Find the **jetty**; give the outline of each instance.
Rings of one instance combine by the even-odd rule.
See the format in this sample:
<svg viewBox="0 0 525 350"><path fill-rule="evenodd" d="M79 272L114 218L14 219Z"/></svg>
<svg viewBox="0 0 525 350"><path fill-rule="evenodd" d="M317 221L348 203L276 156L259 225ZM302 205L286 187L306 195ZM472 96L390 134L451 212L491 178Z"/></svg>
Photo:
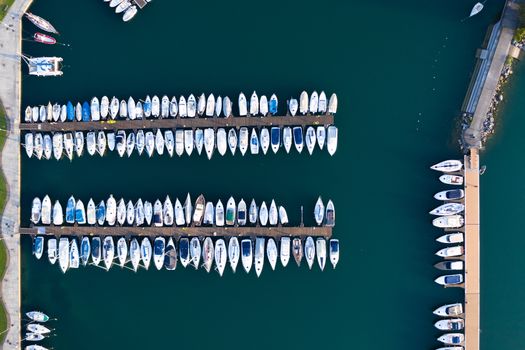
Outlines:
<svg viewBox="0 0 525 350"><path fill-rule="evenodd" d="M334 124L334 116L330 114L323 115L280 116L262 116L215 118L203 118L199 117L191 118L169 118L157 119L113 120L109 119L105 120L84 122L80 121L64 122L24 123L20 124L20 131L50 132L114 130L164 129L187 128L185 129L208 128L237 128L244 127L301 126L330 125Z"/></svg>

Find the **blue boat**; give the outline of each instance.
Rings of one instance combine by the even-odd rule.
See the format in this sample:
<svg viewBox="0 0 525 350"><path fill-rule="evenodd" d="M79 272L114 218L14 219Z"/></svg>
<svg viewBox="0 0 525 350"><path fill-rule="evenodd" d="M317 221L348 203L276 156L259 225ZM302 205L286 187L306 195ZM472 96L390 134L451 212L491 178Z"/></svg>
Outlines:
<svg viewBox="0 0 525 350"><path fill-rule="evenodd" d="M34 238L32 251L33 255L38 259L40 259L42 255L44 247L44 239L42 236L38 236Z"/></svg>
<svg viewBox="0 0 525 350"><path fill-rule="evenodd" d="M280 146L281 130L279 127L272 127L271 130L271 137L270 135L272 149L275 154L278 150Z"/></svg>
<svg viewBox="0 0 525 350"><path fill-rule="evenodd" d="M143 105L144 116L149 117L151 114L151 110L152 106L151 101L149 97L149 95L144 102Z"/></svg>
<svg viewBox="0 0 525 350"><path fill-rule="evenodd" d="M301 153L303 148L303 131L302 127L298 126L293 128L293 136L295 147L299 153Z"/></svg>
<svg viewBox="0 0 525 350"><path fill-rule="evenodd" d="M278 110L278 100L275 94L273 94L270 99L269 104L269 112L273 115L277 114Z"/></svg>
<svg viewBox="0 0 525 350"><path fill-rule="evenodd" d="M86 266L88 262L91 250L89 238L86 236L84 236L81 241L80 254L81 261L84 266Z"/></svg>
<svg viewBox="0 0 525 350"><path fill-rule="evenodd" d="M82 121L86 122L90 121L90 105L85 101L82 106Z"/></svg>
<svg viewBox="0 0 525 350"><path fill-rule="evenodd" d="M67 112L67 121L73 121L75 118L75 110L73 104L69 101L68 101L66 110Z"/></svg>
<svg viewBox="0 0 525 350"><path fill-rule="evenodd" d="M96 208L96 218L98 225L103 225L105 221L106 213L106 207L104 201L101 201L97 207Z"/></svg>
<svg viewBox="0 0 525 350"><path fill-rule="evenodd" d="M70 224L73 224L75 221L75 210L76 204L75 200L73 196L71 196L68 200L66 208L66 222Z"/></svg>

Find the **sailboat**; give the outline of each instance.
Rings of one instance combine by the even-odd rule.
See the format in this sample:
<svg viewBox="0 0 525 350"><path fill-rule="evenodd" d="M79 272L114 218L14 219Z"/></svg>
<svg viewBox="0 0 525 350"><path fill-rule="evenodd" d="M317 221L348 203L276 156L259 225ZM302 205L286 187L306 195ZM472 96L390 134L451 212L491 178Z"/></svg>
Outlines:
<svg viewBox="0 0 525 350"><path fill-rule="evenodd" d="M149 239L150 238L144 237L141 243L140 255L144 265L144 266L147 271L150 265L152 253L152 247Z"/></svg>
<svg viewBox="0 0 525 350"><path fill-rule="evenodd" d="M48 259L51 264L55 264L58 258L57 239L55 238L52 238L48 239L48 247L47 249Z"/></svg>
<svg viewBox="0 0 525 350"><path fill-rule="evenodd" d="M126 240L124 237L122 237L118 239L117 244L117 255L119 262L120 266L123 267L125 266L127 259L128 252L128 248Z"/></svg>
<svg viewBox="0 0 525 350"><path fill-rule="evenodd" d="M241 258L244 270L248 273L249 273L253 263L252 242L250 239L243 239L241 242Z"/></svg>
<svg viewBox="0 0 525 350"><path fill-rule="evenodd" d="M300 266L301 261L303 257L302 242L300 238L294 238L292 242L292 252L295 260L298 266Z"/></svg>
<svg viewBox="0 0 525 350"><path fill-rule="evenodd" d="M81 262L83 266L86 266L89 260L91 249L89 238L86 236L84 236L81 241L80 250L80 254Z"/></svg>
<svg viewBox="0 0 525 350"><path fill-rule="evenodd" d="M79 254L78 246L76 238L72 238L70 248L70 256L69 267L72 268L78 268L79 266L80 261Z"/></svg>
<svg viewBox="0 0 525 350"><path fill-rule="evenodd" d="M103 241L102 250L102 258L103 258L106 269L107 270L109 271L113 262L114 256L114 244L113 237L109 236L106 236Z"/></svg>
<svg viewBox="0 0 525 350"><path fill-rule="evenodd" d="M270 136L269 132L267 128L262 128L260 132L260 136L259 139L262 151L266 155L270 145Z"/></svg>
<svg viewBox="0 0 525 350"><path fill-rule="evenodd" d="M253 128L251 133L250 140L250 150L251 154L258 154L259 152L259 141L257 133L255 128Z"/></svg>
<svg viewBox="0 0 525 350"><path fill-rule="evenodd" d="M235 152L237 147L238 141L237 134L236 130L232 128L228 132L228 145L232 155L235 155Z"/></svg>
<svg viewBox="0 0 525 350"><path fill-rule="evenodd" d="M469 18L476 15L477 14L482 11L484 7L483 3L477 2L473 7L470 13Z"/></svg>
<svg viewBox="0 0 525 350"><path fill-rule="evenodd" d="M218 200L217 204L215 208L215 225L220 227L224 226L225 220L225 216L224 207L221 201L222 200Z"/></svg>
<svg viewBox="0 0 525 350"><path fill-rule="evenodd" d="M238 237L231 237L228 244L228 256L230 264L231 267L233 272L235 273L238 263L240 255L240 249L239 242L237 238Z"/></svg>
<svg viewBox="0 0 525 350"><path fill-rule="evenodd" d="M26 18L30 21L36 26L42 30L52 33L56 34L60 34L59 33L53 26L50 22L40 17L29 12L25 13Z"/></svg>
<svg viewBox="0 0 525 350"><path fill-rule="evenodd" d="M224 270L226 266L227 258L227 254L226 245L224 239L221 238L216 241L215 248L215 262L216 268L220 276L222 277Z"/></svg>
<svg viewBox="0 0 525 350"><path fill-rule="evenodd" d="M165 247L165 238L163 237L156 237L154 241L154 246L153 253L154 263L157 270L161 270L163 266L164 261Z"/></svg>
<svg viewBox="0 0 525 350"><path fill-rule="evenodd" d="M193 130L189 129L190 130L184 130L184 147L185 151L188 156L191 156L192 153L194 148L194 141Z"/></svg>
<svg viewBox="0 0 525 350"><path fill-rule="evenodd" d="M207 272L210 272L214 257L214 247L212 239L210 237L206 237L204 241L202 252L203 264L203 266Z"/></svg>
<svg viewBox="0 0 525 350"><path fill-rule="evenodd" d="M194 145L196 150L197 150L198 155L200 155L202 151L204 142L204 134L202 129L197 128L195 131L194 140L195 145Z"/></svg>
<svg viewBox="0 0 525 350"><path fill-rule="evenodd" d="M164 268L170 271L175 269L176 268L177 260L177 253L173 239L170 237L166 246L164 258Z"/></svg>
<svg viewBox="0 0 525 350"><path fill-rule="evenodd" d="M224 128L219 128L217 131L217 149L220 155L224 156L227 150L227 136L226 132Z"/></svg>
<svg viewBox="0 0 525 350"><path fill-rule="evenodd" d="M180 261L183 267L186 267L189 263L190 259L189 250L189 242L188 238L185 237L180 239L179 244L179 251Z"/></svg>
<svg viewBox="0 0 525 350"><path fill-rule="evenodd" d="M190 248L189 246L190 255L189 253L191 262L195 269L198 269L199 267L200 260L202 251L201 246L200 240L196 237L193 237L190 242Z"/></svg>
<svg viewBox="0 0 525 350"><path fill-rule="evenodd" d="M255 262L255 268L257 277L259 277L262 272L264 264L265 250L264 252L265 244L265 239L261 237L256 238L254 258Z"/></svg>
<svg viewBox="0 0 525 350"><path fill-rule="evenodd" d="M280 241L280 256L281 264L285 267L286 267L289 261L290 255L290 244L291 242L290 237L282 237Z"/></svg>
<svg viewBox="0 0 525 350"><path fill-rule="evenodd" d="M140 247L138 242L136 238L133 238L130 243L129 250L130 259L132 266L133 270L136 272L138 269L140 262L141 257L140 254Z"/></svg>
<svg viewBox="0 0 525 350"><path fill-rule="evenodd" d="M277 246L274 239L273 238L269 238L267 244L266 251L269 262L272 269L273 270L275 270L277 259L277 254L278 256L277 250Z"/></svg>
<svg viewBox="0 0 525 350"><path fill-rule="evenodd" d="M181 226L185 225L184 211L183 210L181 203L177 197L175 203L174 207L174 211L175 223L177 226Z"/></svg>
<svg viewBox="0 0 525 350"><path fill-rule="evenodd" d="M263 201L259 209L259 222L261 225L262 226L266 226L268 221L268 211L266 203Z"/></svg>

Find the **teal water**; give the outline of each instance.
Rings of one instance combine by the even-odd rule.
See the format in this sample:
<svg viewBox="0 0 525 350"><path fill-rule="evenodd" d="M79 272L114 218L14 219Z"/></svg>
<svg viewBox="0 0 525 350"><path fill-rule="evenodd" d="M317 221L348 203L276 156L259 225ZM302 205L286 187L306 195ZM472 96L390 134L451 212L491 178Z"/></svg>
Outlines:
<svg viewBox="0 0 525 350"><path fill-rule="evenodd" d="M91 267L62 275L57 267L31 257L29 237L22 240L23 310L39 308L60 319L53 324L58 335L45 342L56 349L155 349L164 347L234 349L338 348L373 349L437 348L432 310L441 304L462 300L460 290L442 290L432 280L440 274L433 267L439 230L433 229L427 212L436 205L431 196L443 188L427 166L442 159L459 156L454 125L473 68L475 49L481 44L487 25L496 18L504 2L492 0L478 17L461 22L474 3L463 1L343 2L332 0L321 3L293 1L176 3L155 1L126 25L101 2L80 1L72 7L58 0L50 0L33 4L32 11L51 20L62 33L59 39L72 47L44 47L25 41L23 51L32 55L60 55L65 61L64 77L54 79L23 78L23 105L69 100L88 100L94 95L141 96L157 94L177 95L203 92L234 96L241 92L277 93L281 100L304 89L339 93L340 108L336 118L340 139L338 151L332 159L325 153L236 157L152 158L85 157L72 162L38 161L22 157L22 223L28 224L31 198L47 194L64 202L69 195L100 200L110 193L127 198L183 197L187 191L215 200L234 196L268 201L274 198L287 207L292 221L298 222L300 204L308 213L318 195L334 200L338 216L334 236L341 241L341 260L336 270L290 266L271 272L267 264L261 277L227 271L223 277L189 269L172 272L142 271L136 274L115 268L108 272ZM505 121L486 153L487 174L483 177L482 348L517 349L525 340L518 323L525 309L520 294L520 238L516 221L522 207L518 202L507 210L500 202L523 193L519 173L511 173L519 159L520 116L519 96L525 88L525 82L517 77L505 114ZM509 233L510 243L501 248L502 233ZM511 186L501 189L502 177ZM35 29L25 22L27 34Z"/></svg>

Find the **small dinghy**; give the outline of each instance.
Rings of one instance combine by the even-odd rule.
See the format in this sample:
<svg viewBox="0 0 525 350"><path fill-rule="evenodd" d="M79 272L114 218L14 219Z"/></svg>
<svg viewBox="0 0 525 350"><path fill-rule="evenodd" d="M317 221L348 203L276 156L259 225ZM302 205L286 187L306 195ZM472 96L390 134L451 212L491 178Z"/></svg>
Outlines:
<svg viewBox="0 0 525 350"><path fill-rule="evenodd" d="M140 256L146 270L148 270L150 265L152 254L152 247L149 238L145 237L144 237L141 242Z"/></svg>
<svg viewBox="0 0 525 350"><path fill-rule="evenodd" d="M227 150L228 145L227 144L227 137L226 132L224 128L219 128L217 131L217 149L220 155L224 156Z"/></svg>
<svg viewBox="0 0 525 350"><path fill-rule="evenodd" d="M224 117L230 117L232 113L232 103L229 97L227 96L222 100L223 104L222 108Z"/></svg>
<svg viewBox="0 0 525 350"><path fill-rule="evenodd" d="M312 268L315 256L315 248L313 238L309 236L307 238L305 242L304 249L304 254L310 270Z"/></svg>
<svg viewBox="0 0 525 350"><path fill-rule="evenodd" d="M334 269L335 269L336 266L339 260L339 240L337 239L331 239L329 243L329 254L330 260Z"/></svg>
<svg viewBox="0 0 525 350"><path fill-rule="evenodd" d="M163 155L164 151L165 145L164 137L160 129L158 129L155 136L155 148L158 154L159 155Z"/></svg>
<svg viewBox="0 0 525 350"><path fill-rule="evenodd" d="M68 238L64 237L61 237L59 241L58 255L59 263L60 268L63 273L65 273L69 267L69 242Z"/></svg>
<svg viewBox="0 0 525 350"><path fill-rule="evenodd" d="M106 236L103 241L102 250L102 257L105 265L106 271L110 269L113 263L115 251L114 246L114 242L113 237L109 236Z"/></svg>
<svg viewBox="0 0 525 350"><path fill-rule="evenodd" d="M464 320L461 318L452 318L454 319L449 319L441 320L437 321L434 325L438 330L449 331L460 331L465 328L464 327Z"/></svg>
<svg viewBox="0 0 525 350"><path fill-rule="evenodd" d="M206 98L204 93L203 93L199 96L197 104L197 115L200 117L204 115L206 108Z"/></svg>
<svg viewBox="0 0 525 350"><path fill-rule="evenodd" d="M202 129L196 129L195 132L195 147L197 151L198 155L200 155L202 151L204 142L204 134Z"/></svg>
<svg viewBox="0 0 525 350"><path fill-rule="evenodd" d="M169 105L169 116L172 117L176 117L178 113L178 105L176 97L172 97L172 98Z"/></svg>
<svg viewBox="0 0 525 350"><path fill-rule="evenodd" d="M71 196L68 200L66 206L66 213L65 217L66 219L66 223L71 224L73 224L75 221L75 212L76 202L73 196Z"/></svg>
<svg viewBox="0 0 525 350"><path fill-rule="evenodd" d="M238 101L239 115L241 117L247 116L248 112L247 107L247 103L245 95L241 92L239 95Z"/></svg>
<svg viewBox="0 0 525 350"><path fill-rule="evenodd" d="M338 137L338 131L337 127L333 126L329 126L327 130L327 138L326 140L328 153L332 156L334 155L337 149Z"/></svg>
<svg viewBox="0 0 525 350"><path fill-rule="evenodd" d="M281 139L280 141L281 135L281 129L278 127L272 127L271 129L270 138L272 151L275 153L278 151L281 144Z"/></svg>
<svg viewBox="0 0 525 350"><path fill-rule="evenodd" d="M89 239L87 236L84 236L81 241L80 250L80 259L83 266L87 266L91 252L91 247Z"/></svg>
<svg viewBox="0 0 525 350"><path fill-rule="evenodd" d="M153 257L154 263L157 270L161 270L163 266L164 262L165 246L165 238L163 237L158 237L154 239L154 244Z"/></svg>
<svg viewBox="0 0 525 350"><path fill-rule="evenodd" d="M236 219L236 205L235 200L231 197L230 197L227 203L226 210L225 221L226 225L231 226L235 225Z"/></svg>
<svg viewBox="0 0 525 350"><path fill-rule="evenodd" d="M439 192L434 195L434 199L444 201L453 200L458 200L463 198L464 196L464 190L462 189L454 189L452 190L447 190Z"/></svg>
<svg viewBox="0 0 525 350"><path fill-rule="evenodd" d="M326 206L325 217L325 221L324 225L328 227L334 227L335 225L335 207L332 201L333 200L329 200Z"/></svg>
<svg viewBox="0 0 525 350"><path fill-rule="evenodd" d="M307 149L310 155L312 155L314 149L316 144L316 133L315 129L311 126L307 128L305 136L305 141Z"/></svg>
<svg viewBox="0 0 525 350"><path fill-rule="evenodd" d="M268 210L265 202L263 201L259 209L259 222L261 225L262 226L266 226L268 222Z"/></svg>
<svg viewBox="0 0 525 350"><path fill-rule="evenodd" d="M215 225L220 227L224 226L225 222L225 214L223 205L221 201L222 200L218 200L217 204L215 208Z"/></svg>
<svg viewBox="0 0 525 350"><path fill-rule="evenodd" d="M92 263L96 266L98 266L101 260L101 250L102 250L100 237L97 236L92 238L91 243L91 251Z"/></svg>
<svg viewBox="0 0 525 350"><path fill-rule="evenodd" d="M208 159L211 159L213 152L215 148L215 136L214 129L212 128L206 128L204 131L204 145L205 149Z"/></svg>
<svg viewBox="0 0 525 350"><path fill-rule="evenodd" d="M191 263L194 267L196 269L200 268L199 267L202 252L200 240L196 237L193 237L190 242L190 249L189 247L190 253L190 257Z"/></svg>
<svg viewBox="0 0 525 350"><path fill-rule="evenodd" d="M247 221L247 207L245 202L241 197L241 199L238 204L237 209L237 224L240 226L245 226Z"/></svg>
<svg viewBox="0 0 525 350"><path fill-rule="evenodd" d="M215 112L215 98L213 94L210 94L207 99L205 113L206 117L213 117Z"/></svg>
<svg viewBox="0 0 525 350"><path fill-rule="evenodd" d="M63 152L63 134L59 132L53 134L52 143L52 149L53 155L56 160L60 160L62 156ZM45 157L49 159L47 156Z"/></svg>
<svg viewBox="0 0 525 350"><path fill-rule="evenodd" d="M459 228L463 226L464 224L464 220L463 216L459 215L448 215L450 216L445 216L439 217L433 220L432 224L436 227L441 228Z"/></svg>
<svg viewBox="0 0 525 350"><path fill-rule="evenodd" d="M129 250L130 262L131 260L132 267L135 272L137 271L140 264L141 257L140 246L136 238L133 238L130 243Z"/></svg>
<svg viewBox="0 0 525 350"><path fill-rule="evenodd" d="M116 213L117 223L121 226L123 226L125 224L127 216L127 210L126 205L123 199L120 199L119 203L118 204Z"/></svg>
<svg viewBox="0 0 525 350"><path fill-rule="evenodd" d="M249 142L249 132L247 127L241 127L239 131L239 140L238 142L240 151L243 156L244 156L248 148Z"/></svg>
<svg viewBox="0 0 525 350"><path fill-rule="evenodd" d="M278 212L277 207L274 200L272 199L268 213L268 220L270 225L273 226L277 225L278 223Z"/></svg>
<svg viewBox="0 0 525 350"><path fill-rule="evenodd" d="M188 99L187 104L187 117L194 118L196 115L197 105L195 96L192 94L191 94ZM179 106L180 108L180 103Z"/></svg>
<svg viewBox="0 0 525 350"><path fill-rule="evenodd" d="M175 145L175 140L174 135L172 130L166 130L164 133L165 147L170 157L172 157L174 153ZM182 130L177 130L180 131Z"/></svg>
<svg viewBox="0 0 525 350"><path fill-rule="evenodd" d="M153 133L154 132L149 131L145 133L145 147L147 155L151 158L155 149L155 137Z"/></svg>
<svg viewBox="0 0 525 350"><path fill-rule="evenodd" d="M211 269L214 258L214 247L212 239L210 237L206 237L204 241L202 252L203 266L205 270L209 273Z"/></svg>
<svg viewBox="0 0 525 350"><path fill-rule="evenodd" d="M215 212L214 207L212 202L207 202L205 207L203 223L205 225L212 225L214 224L214 220Z"/></svg>
<svg viewBox="0 0 525 350"><path fill-rule="evenodd" d="M117 207L115 198L111 194L110 196L106 202L106 220L109 226L114 226L116 222Z"/></svg>
<svg viewBox="0 0 525 350"><path fill-rule="evenodd" d="M187 155L190 156L191 156L192 153L194 148L194 143L193 130L189 129L188 130L184 130L184 149Z"/></svg>
<svg viewBox="0 0 525 350"><path fill-rule="evenodd" d="M43 225L47 225L51 224L52 216L52 206L50 197L47 194L42 201L41 210L41 221Z"/></svg>
<svg viewBox="0 0 525 350"><path fill-rule="evenodd" d="M255 91L251 94L249 109L249 113L251 116L255 116L259 114L259 100L258 96Z"/></svg>
<svg viewBox="0 0 525 350"><path fill-rule="evenodd" d="M215 263L216 269L220 276L222 277L227 261L227 252L226 245L224 239L220 238L216 241L215 246L214 254L215 256Z"/></svg>
<svg viewBox="0 0 525 350"><path fill-rule="evenodd" d="M454 317L459 316L463 314L463 304L459 303L456 303L452 304L447 304L440 307L433 311L433 312L436 316L447 317Z"/></svg>
<svg viewBox="0 0 525 350"><path fill-rule="evenodd" d="M237 133L236 133L235 129L231 128L233 129L229 129L228 134L228 145L232 155L235 155L235 153L238 143Z"/></svg>
<svg viewBox="0 0 525 350"><path fill-rule="evenodd" d="M73 268L75 269L79 267L80 263L80 258L79 251L76 238L72 238L72 239L70 243L70 255L69 268Z"/></svg>
<svg viewBox="0 0 525 350"><path fill-rule="evenodd" d="M191 200L190 194L188 193L183 207L184 209L185 221L188 226L191 224L192 220L193 210L193 206Z"/></svg>
<svg viewBox="0 0 525 350"><path fill-rule="evenodd" d="M446 174L439 177L439 180L443 183L450 185L463 185L463 176L453 175Z"/></svg>
<svg viewBox="0 0 525 350"><path fill-rule="evenodd" d="M464 262L460 260L456 261L448 260L447 261L443 261L435 264L434 266L436 269L448 271L460 271L464 269Z"/></svg>
<svg viewBox="0 0 525 350"><path fill-rule="evenodd" d="M95 225L97 221L96 218L96 207L94 202L92 198L90 198L87 205L86 216L87 224L90 225Z"/></svg>
<svg viewBox="0 0 525 350"><path fill-rule="evenodd" d="M183 267L186 267L189 263L190 259L189 250L189 242L188 238L185 237L180 239L179 244L179 251L180 261Z"/></svg>
<svg viewBox="0 0 525 350"><path fill-rule="evenodd" d="M44 238L41 236L36 236L34 240L33 239L32 254L38 259L40 259L42 257L44 248Z"/></svg>
<svg viewBox="0 0 525 350"><path fill-rule="evenodd" d="M205 199L203 195L202 194L196 199L195 204L195 209L193 215L193 224L196 226L201 226L204 217L205 203Z"/></svg>
<svg viewBox="0 0 525 350"><path fill-rule="evenodd" d="M302 243L301 239L297 238L294 238L292 242L292 252L295 260L298 266L300 266L303 255Z"/></svg>
<svg viewBox="0 0 525 350"><path fill-rule="evenodd" d="M160 200L156 200L153 207L153 225L156 227L162 227L163 225L163 221L164 217L163 212L163 206Z"/></svg>
<svg viewBox="0 0 525 350"><path fill-rule="evenodd" d="M184 130L180 129L177 129L175 133L175 152L179 157L183 154L185 149L184 140Z"/></svg>
<svg viewBox="0 0 525 350"><path fill-rule="evenodd" d="M238 237L231 237L228 244L228 259L233 272L234 273L236 272L236 268L238 264L240 255L240 249L239 242L237 238Z"/></svg>
<svg viewBox="0 0 525 350"><path fill-rule="evenodd" d="M280 224L283 225L287 225L289 222L286 210L285 209L283 206L279 206L278 210L279 220Z"/></svg>
<svg viewBox="0 0 525 350"><path fill-rule="evenodd" d="M262 272L264 266L265 248L265 239L261 237L257 237L256 240L255 244L254 257L254 261L255 269L257 277L259 277Z"/></svg>
<svg viewBox="0 0 525 350"><path fill-rule="evenodd" d="M273 238L269 238L267 243L266 250L267 257L269 262L272 269L273 270L275 270L277 259L278 257L277 246L274 239Z"/></svg>
<svg viewBox="0 0 525 350"><path fill-rule="evenodd" d="M241 258L243 267L247 274L248 273L249 273L253 263L252 242L250 239L243 239L241 242Z"/></svg>
<svg viewBox="0 0 525 350"><path fill-rule="evenodd" d="M455 257L462 256L464 253L464 247L459 245L457 246L453 246L444 248L436 252L436 255L442 257L446 258L451 257Z"/></svg>
<svg viewBox="0 0 525 350"><path fill-rule="evenodd" d="M249 207L248 214L248 220L250 224L254 225L257 223L258 215L258 209L256 203L254 199L252 199L252 200Z"/></svg>
<svg viewBox="0 0 525 350"><path fill-rule="evenodd" d="M80 225L82 225L86 224L86 214L84 205L82 201L80 200L79 199L76 203L75 208L75 222Z"/></svg>
<svg viewBox="0 0 525 350"><path fill-rule="evenodd" d="M47 251L48 259L51 264L55 264L58 258L58 251L57 242L56 238L49 238L48 241L47 247Z"/></svg>
<svg viewBox="0 0 525 350"><path fill-rule="evenodd" d="M463 165L462 161L456 160L446 160L429 167L433 170L444 172L456 172L462 169Z"/></svg>
<svg viewBox="0 0 525 350"><path fill-rule="evenodd" d="M180 117L184 118L188 116L187 111L187 107L186 100L184 96L181 96L179 99L179 105L178 103L179 111L179 117Z"/></svg>
<svg viewBox="0 0 525 350"><path fill-rule="evenodd" d="M290 255L290 247L291 241L289 237L282 237L280 240L280 260L283 267L286 267L289 261Z"/></svg>
<svg viewBox="0 0 525 350"><path fill-rule="evenodd" d="M254 128L253 128L251 133L250 140L250 153L253 154L258 154L259 152L259 141L256 129Z"/></svg>
<svg viewBox="0 0 525 350"><path fill-rule="evenodd" d="M463 204L459 203L446 203L436 208L429 212L430 213L428 214L441 216L452 215L460 213L464 211L465 207Z"/></svg>
<svg viewBox="0 0 525 350"><path fill-rule="evenodd" d="M320 237L316 239L316 251L317 261L321 271L323 271L326 263L326 240Z"/></svg>
<svg viewBox="0 0 525 350"><path fill-rule="evenodd" d="M441 243L448 244L461 243L465 240L464 239L463 233L459 232L455 233L452 233L443 235L436 239L436 241Z"/></svg>
<svg viewBox="0 0 525 350"><path fill-rule="evenodd" d="M170 237L166 246L164 257L163 265L165 269L171 271L176 269L177 259L177 252L173 239Z"/></svg>

